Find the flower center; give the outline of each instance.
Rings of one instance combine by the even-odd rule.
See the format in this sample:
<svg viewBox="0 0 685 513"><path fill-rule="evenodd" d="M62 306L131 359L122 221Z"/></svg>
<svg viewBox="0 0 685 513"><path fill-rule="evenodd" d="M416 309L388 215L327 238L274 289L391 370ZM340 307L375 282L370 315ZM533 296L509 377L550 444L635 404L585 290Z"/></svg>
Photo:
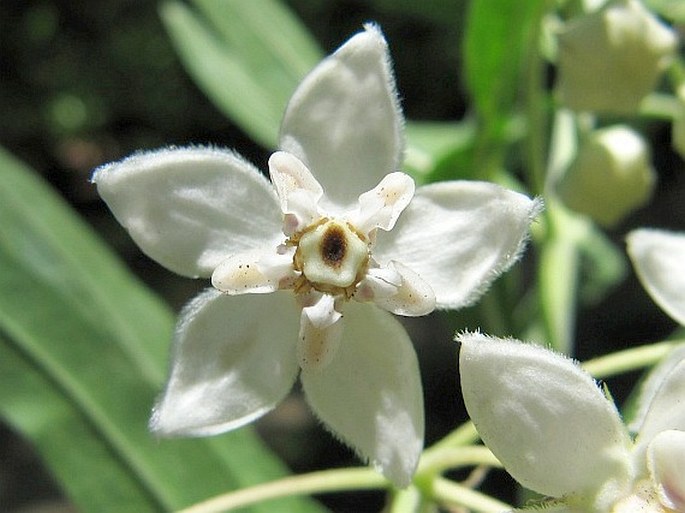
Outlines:
<svg viewBox="0 0 685 513"><path fill-rule="evenodd" d="M341 229L339 225L334 225L327 228L323 235L320 248L322 260L330 267L336 268L341 266L345 259L347 247L347 241L345 232Z"/></svg>
<svg viewBox="0 0 685 513"><path fill-rule="evenodd" d="M357 283L361 280L368 267L369 255L369 246L366 237L356 231L349 223L325 218L311 225L291 238L291 243L296 244L297 248L294 258L295 269L301 272L304 281L299 287L306 289L311 287L322 292L334 294L344 294L348 297L353 293Z"/></svg>

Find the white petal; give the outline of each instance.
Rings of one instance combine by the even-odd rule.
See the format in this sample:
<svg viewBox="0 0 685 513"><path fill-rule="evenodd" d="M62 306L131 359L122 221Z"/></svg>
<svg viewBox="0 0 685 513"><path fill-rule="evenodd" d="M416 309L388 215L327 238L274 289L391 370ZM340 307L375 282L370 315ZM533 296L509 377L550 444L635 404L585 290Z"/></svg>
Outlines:
<svg viewBox="0 0 685 513"><path fill-rule="evenodd" d="M395 295L402 282L402 277L394 267L387 266L385 267L371 267L364 278L359 284L355 292L354 299L361 302L366 302L383 300Z"/></svg>
<svg viewBox="0 0 685 513"><path fill-rule="evenodd" d="M438 183L418 188L413 199L400 218L395 228L389 233L379 232L373 257L383 265L392 259L401 262L419 275L434 291L438 308L456 309L473 303L499 274L507 270L518 258L527 239L529 225L541 208L540 202L490 183L460 181Z"/></svg>
<svg viewBox="0 0 685 513"><path fill-rule="evenodd" d="M410 202L414 194L415 186L413 179L404 173L396 172L386 175L382 181L373 189L359 196L359 208L347 216L349 222L362 232L368 235L375 227L387 231L392 229L400 215Z"/></svg>
<svg viewBox="0 0 685 513"><path fill-rule="evenodd" d="M386 268L371 268L365 278L360 284L354 298L363 301L372 301L378 306L397 315L410 316L421 316L426 315L435 309L435 296L429 285L410 269L398 262L391 261Z"/></svg>
<svg viewBox="0 0 685 513"><path fill-rule="evenodd" d="M649 372L645 379L641 382L638 399L636 403L636 409L629 427L631 432L636 433L640 431L654 398L661 386L672 371L681 361L685 361L685 344L681 344L674 349L656 366Z"/></svg>
<svg viewBox="0 0 685 513"><path fill-rule="evenodd" d="M361 191L370 190L387 174L399 168L403 143L401 134L403 119L399 107L386 43L379 29L372 25L367 25L364 32L355 35L332 55L320 63L303 81L294 94L286 110L281 130L280 148L298 156L318 178L326 192L326 197L341 207L352 207Z"/></svg>
<svg viewBox="0 0 685 513"><path fill-rule="evenodd" d="M655 437L649 445L647 457L651 476L656 485L660 500L663 505L675 511L685 511L685 432L681 431L669 430L661 433Z"/></svg>
<svg viewBox="0 0 685 513"><path fill-rule="evenodd" d="M591 377L570 360L541 347L510 340L490 338L477 333L457 336L460 343L460 367L462 390L466 408L482 439L513 477L523 485L542 494L558 497L573 494L591 501L597 494L620 493L631 479L630 439L613 404L606 399Z"/></svg>
<svg viewBox="0 0 685 513"><path fill-rule="evenodd" d="M685 234L675 233L650 229L639 229L630 233L627 238L627 249L641 283L656 303L669 315L680 324L685 325Z"/></svg>
<svg viewBox="0 0 685 513"><path fill-rule="evenodd" d="M275 242L281 235L281 214L276 196L269 182L254 167L232 152L208 148L180 148L137 154L121 161L97 169L92 179L97 185L98 191L116 217L146 254L174 272L190 277L209 276L214 269L227 255Z"/></svg>
<svg viewBox="0 0 685 513"><path fill-rule="evenodd" d="M295 353L299 311L291 294L282 292L266 295L228 296L210 289L188 304L181 316L175 338L171 374L162 397L156 406L150 424L151 430L162 435L187 435L200 436L216 434L240 427L254 420L274 408L288 393L297 375L298 368Z"/></svg>
<svg viewBox="0 0 685 513"><path fill-rule="evenodd" d="M317 204L323 195L323 190L306 166L295 156L283 151L272 154L269 160L270 176L280 199L281 209L284 214L294 216L293 222L289 222L286 217L284 233L288 236L312 223L318 216Z"/></svg>
<svg viewBox="0 0 685 513"><path fill-rule="evenodd" d="M268 250L257 250L244 252L233 255L222 261L212 275L212 285L220 291L233 295L248 293L270 293L282 288L287 288L298 276L293 267L293 260L294 248L287 248L280 246L280 252L275 248Z"/></svg>
<svg viewBox="0 0 685 513"><path fill-rule="evenodd" d="M343 332L342 314L335 309L335 298L327 294L323 294L312 306L302 308L298 346L298 357L300 365L303 370L320 371L324 369L334 357L337 352Z"/></svg>
<svg viewBox="0 0 685 513"><path fill-rule="evenodd" d="M332 432L357 451L362 458L370 460L387 478L400 487L408 485L416 468L423 445L424 425L422 392L418 364L414 349L404 328L389 314L372 306L351 302L345 308L345 332L337 355L323 372L303 371L301 377L306 396L314 412Z"/></svg>
<svg viewBox="0 0 685 513"><path fill-rule="evenodd" d="M636 440L636 449L638 461L643 461L642 451L644 451L653 438L661 432L667 430L678 430L685 431L685 360L681 360L665 377L653 397Z"/></svg>

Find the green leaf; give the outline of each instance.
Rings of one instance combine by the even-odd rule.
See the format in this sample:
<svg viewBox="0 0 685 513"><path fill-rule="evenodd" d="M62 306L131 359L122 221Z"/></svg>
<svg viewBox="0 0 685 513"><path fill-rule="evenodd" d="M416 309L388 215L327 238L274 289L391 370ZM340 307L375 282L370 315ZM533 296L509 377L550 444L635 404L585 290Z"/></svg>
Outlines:
<svg viewBox="0 0 685 513"><path fill-rule="evenodd" d="M681 0L646 0L645 3L646 7L652 10L656 13L673 22L681 24L685 22L685 3Z"/></svg>
<svg viewBox="0 0 685 513"><path fill-rule="evenodd" d="M161 16L178 54L187 70L211 101L229 118L235 122L256 141L269 148L276 147L281 118L288 100L303 76L316 65L322 55L314 40L296 18L276 0L252 0L248 2L240 0L196 0L198 11L174 0L162 3Z"/></svg>
<svg viewBox="0 0 685 513"><path fill-rule="evenodd" d="M168 359L167 352L174 321L168 309L135 280L107 248L61 199L27 168L0 149L0 340L0 415L31 440L81 511L105 512L126 511L169 511L226 491L283 475L283 466L260 444L248 428L214 439L156 440L147 431L147 420L156 394L160 391ZM311 501L284 501L280 511L320 511ZM254 511L272 511L265 507L255 507Z"/></svg>
<svg viewBox="0 0 685 513"><path fill-rule="evenodd" d="M103 512L135 511L142 513L157 511L161 506L136 480L136 476L130 472L125 462L119 459L104 439L100 437L94 425L67 399L57 383L40 370L30 356L25 354L5 337L0 336L0 412L4 420L28 437L62 483L65 491L84 511ZM106 494L101 491L105 483L107 487Z"/></svg>
<svg viewBox="0 0 685 513"><path fill-rule="evenodd" d="M477 122L472 118L467 118L457 123L419 122L407 122L408 147L406 153L406 166L413 175L419 177L423 183L460 179L484 179L474 161L479 137ZM504 145L510 145L520 140L525 132L525 124L521 116L515 116L506 120L498 142ZM502 167L492 167L487 178L498 183L502 171Z"/></svg>
<svg viewBox="0 0 685 513"><path fill-rule="evenodd" d="M196 11L176 0L162 3L161 15L173 43L186 69L212 102L230 119L236 123L256 141L268 148L277 147L278 131L284 110L290 97L302 79L323 57L322 51L304 26L282 3L275 0L195 0ZM407 127L409 141L405 166L418 180L431 172L445 153L465 144L471 135L472 128L451 123L410 123Z"/></svg>
<svg viewBox="0 0 685 513"><path fill-rule="evenodd" d="M626 258L613 242L593 224L588 223L587 228L579 242L579 249L581 258L579 291L579 299L585 304L597 304L618 284L625 278L628 272L628 266Z"/></svg>
<svg viewBox="0 0 685 513"><path fill-rule="evenodd" d="M457 123L445 122L407 122L406 127L406 133L408 144L405 154L404 169L422 183L455 178L459 174L455 169L458 165L452 166L456 154L466 153L472 150L475 133L475 125L471 120ZM445 167L449 169L442 172Z"/></svg>
<svg viewBox="0 0 685 513"><path fill-rule="evenodd" d="M520 88L519 81L529 40L534 23L538 22L540 7L544 3L540 0L521 0L514 2L503 2L499 0L472 0L470 4L467 20L464 48L464 66L466 85L474 102L478 113L486 123L494 123L506 117L511 110Z"/></svg>
<svg viewBox="0 0 685 513"><path fill-rule="evenodd" d="M263 74L267 78L288 78L287 84L297 84L323 57L321 49L298 18L279 0L252 0L248 2L241 0L193 0L202 13L229 47L236 49L247 67L254 73Z"/></svg>
<svg viewBox="0 0 685 513"><path fill-rule="evenodd" d="M527 76L530 52L537 51L538 26L544 5L544 0L522 0L514 2L503 2L499 0L473 0L469 5L463 49L465 84L473 103L478 130L471 164L475 174L474 178L490 180L496 171L503 167L509 138L507 134L512 117L516 112L516 105L521 88L522 79Z"/></svg>

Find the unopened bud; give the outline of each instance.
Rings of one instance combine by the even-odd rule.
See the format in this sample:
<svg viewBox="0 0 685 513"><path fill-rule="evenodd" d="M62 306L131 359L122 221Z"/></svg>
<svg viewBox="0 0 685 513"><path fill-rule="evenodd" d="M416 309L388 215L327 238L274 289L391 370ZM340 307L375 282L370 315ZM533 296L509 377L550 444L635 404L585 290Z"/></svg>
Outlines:
<svg viewBox="0 0 685 513"><path fill-rule="evenodd" d="M618 113L635 112L643 98L653 90L662 72L673 58L677 45L677 37L673 30L662 23L637 0L620 0L607 4L604 8L571 21L559 36L559 76L558 87L561 101L571 109Z"/></svg>
<svg viewBox="0 0 685 513"><path fill-rule="evenodd" d="M585 214L603 226L613 226L634 210L644 204L650 199L656 180L656 175L650 163L648 147L642 137L626 126L619 125L594 131L581 145L578 154L559 184L558 191L565 204L570 208L580 213Z"/></svg>

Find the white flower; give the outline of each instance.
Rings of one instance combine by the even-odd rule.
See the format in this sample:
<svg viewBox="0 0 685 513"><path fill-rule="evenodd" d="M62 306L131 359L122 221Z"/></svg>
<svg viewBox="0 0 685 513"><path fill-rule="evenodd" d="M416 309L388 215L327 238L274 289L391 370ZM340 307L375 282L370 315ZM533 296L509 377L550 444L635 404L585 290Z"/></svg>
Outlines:
<svg viewBox="0 0 685 513"><path fill-rule="evenodd" d="M606 3L600 10L572 19L559 37L559 77L558 86L562 102L572 109L619 113L629 113L635 111L644 97L653 90L662 74L674 57L678 42L677 33L664 24L637 0L615 0Z"/></svg>
<svg viewBox="0 0 685 513"><path fill-rule="evenodd" d="M629 233L626 239L627 250L637 275L644 288L663 311L680 324L685 326L685 234L653 229L642 228ZM641 393L646 397L653 396L658 389L658 385L666 374L685 357L685 346L674 351L650 373L650 379L645 380L641 386ZM635 418L630 427L636 431L647 413L645 405L647 401L643 401L642 407L636 410Z"/></svg>
<svg viewBox="0 0 685 513"><path fill-rule="evenodd" d="M647 403L634 443L615 407L590 376L571 360L547 349L513 340L494 339L476 333L457 336L461 343L460 366L462 389L467 409L483 440L513 477L523 485L542 494L561 499L561 512L672 513L685 511L685 359L681 360L666 373L662 373L654 394L642 394L641 401Z"/></svg>
<svg viewBox="0 0 685 513"><path fill-rule="evenodd" d="M415 188L412 178L398 171L403 147L403 125L385 41L377 27L369 25L316 67L295 92L285 112L278 151L269 158L270 184L257 170L232 152L203 148L170 149L137 155L97 170L93 178L102 197L144 252L168 268L187 277L211 277L214 288L201 294L184 309L177 327L170 379L151 419L151 429L162 434L214 435L247 424L275 407L289 392L300 370L306 400L325 425L399 486L408 485L422 451L424 428L422 392L416 356L406 331L388 311L402 315L424 315L436 308L457 308L475 301L496 275L510 267L520 253L531 220L540 208L539 202L489 183L449 182Z"/></svg>
<svg viewBox="0 0 685 513"><path fill-rule="evenodd" d="M656 174L650 162L649 146L639 134L626 125L614 125L593 131L582 140L578 153L559 183L558 191L565 204L573 210L587 215L604 226L613 226L622 220L629 214L650 200L656 181Z"/></svg>

